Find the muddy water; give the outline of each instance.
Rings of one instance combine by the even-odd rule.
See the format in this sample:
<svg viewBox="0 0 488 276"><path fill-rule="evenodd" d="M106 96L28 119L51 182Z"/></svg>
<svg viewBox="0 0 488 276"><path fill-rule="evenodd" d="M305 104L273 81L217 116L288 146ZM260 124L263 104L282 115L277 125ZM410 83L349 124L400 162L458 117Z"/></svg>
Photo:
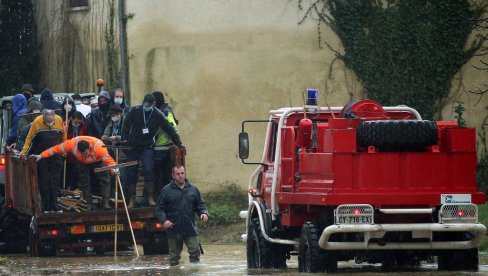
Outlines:
<svg viewBox="0 0 488 276"><path fill-rule="evenodd" d="M89 252L87 256L82 257L68 253L49 258L34 258L24 255L9 255L1 265L5 267L0 271L2 275L20 274L25 275L54 275L58 274L65 275L150 275L298 275L298 269L297 257L293 256L287 263L289 268L285 270L248 270L246 264L246 250L243 244L236 245L204 245L205 253L200 264L189 264L188 259L188 254L183 254L181 264L175 267L169 267L168 255L148 256L142 255L142 248L140 248L141 257L135 258L131 252L122 252L116 259L108 253L101 257ZM339 270L336 275L409 275L421 276L434 275L488 275L488 253L480 253L480 272L436 272L437 264L423 264L419 267L411 268L402 268L402 272L394 271L382 271L381 265L358 265L351 262L339 262Z"/></svg>

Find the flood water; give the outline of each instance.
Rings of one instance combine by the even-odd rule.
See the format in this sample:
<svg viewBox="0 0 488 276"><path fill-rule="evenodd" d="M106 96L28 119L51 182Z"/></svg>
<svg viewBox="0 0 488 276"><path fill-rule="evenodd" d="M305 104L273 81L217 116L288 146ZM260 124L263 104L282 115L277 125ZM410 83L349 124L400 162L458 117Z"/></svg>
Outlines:
<svg viewBox="0 0 488 276"><path fill-rule="evenodd" d="M121 252L116 259L113 255L97 256L89 252L87 256L80 256L61 252L58 257L42 258L36 258L25 255L7 255L0 265L0 274L5 275L13 275L17 274L26 275L116 275L295 275L299 274L297 256L293 256L287 263L289 268L285 270L255 270L247 269L246 258L246 249L244 244L234 244L232 245L204 245L205 254L203 255L199 264L190 264L186 252L182 255L182 259L179 266L169 267L168 255L160 255L146 256L142 255L143 249L139 246L140 257L136 258L132 252ZM480 252L480 264L479 272L437 272L437 264L423 264L419 267L411 267L403 268L399 271L382 271L381 265L359 265L352 262L339 262L339 271L336 275L413 275L417 276L436 275L488 275L488 253Z"/></svg>

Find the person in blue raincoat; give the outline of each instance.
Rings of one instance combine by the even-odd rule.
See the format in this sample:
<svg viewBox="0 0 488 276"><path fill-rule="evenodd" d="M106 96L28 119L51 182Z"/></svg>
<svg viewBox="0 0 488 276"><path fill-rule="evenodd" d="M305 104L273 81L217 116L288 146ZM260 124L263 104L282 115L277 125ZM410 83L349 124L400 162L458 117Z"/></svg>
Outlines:
<svg viewBox="0 0 488 276"><path fill-rule="evenodd" d="M164 227L167 231L168 242L169 248L170 264L172 266L178 265L180 260L184 242L188 250L190 262L195 263L200 261L200 245L198 239L198 231L194 215L198 215L202 222L208 221L208 211L197 187L193 185L186 179L185 168L181 165L176 165L172 171L173 180L163 188L158 198L156 212L157 218L162 222Z"/></svg>
<svg viewBox="0 0 488 276"><path fill-rule="evenodd" d="M24 95L22 94L17 94L13 97L12 102L12 122L10 130L9 135L7 138L6 143L9 147L10 146L16 142L17 136L17 130L19 121L21 116L27 113L26 105L27 101Z"/></svg>

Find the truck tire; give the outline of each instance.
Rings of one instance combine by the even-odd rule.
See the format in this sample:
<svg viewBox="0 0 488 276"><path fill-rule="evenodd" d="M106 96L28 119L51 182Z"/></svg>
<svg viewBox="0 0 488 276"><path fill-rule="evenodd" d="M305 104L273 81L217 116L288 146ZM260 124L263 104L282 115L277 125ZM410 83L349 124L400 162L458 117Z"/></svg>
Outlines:
<svg viewBox="0 0 488 276"><path fill-rule="evenodd" d="M246 248L247 246L247 262L248 268L271 268L273 267L271 247L269 243L266 241L261 232L261 228L259 218L252 218L248 226L248 234Z"/></svg>
<svg viewBox="0 0 488 276"><path fill-rule="evenodd" d="M31 256L36 257L45 257L56 256L57 252L55 242L52 240L41 240L38 235L38 230L36 225L34 221L34 217L32 217L29 228L29 245Z"/></svg>
<svg viewBox="0 0 488 276"><path fill-rule="evenodd" d="M299 244L299 253L298 257L299 265L299 272L304 272L311 273L322 272L333 273L337 272L337 257L333 252L324 250L319 247L318 243L320 236L320 230L315 222L305 222L302 228Z"/></svg>
<svg viewBox="0 0 488 276"><path fill-rule="evenodd" d="M438 144L437 143L438 135L437 125L435 121L421 120L379 120L375 121L366 121L359 124L356 130L357 145L360 147L366 147L373 146L383 151L418 151L425 150L426 147Z"/></svg>
<svg viewBox="0 0 488 276"><path fill-rule="evenodd" d="M155 233L151 233L149 237L149 241L145 244L143 245L144 255L166 254L170 253L169 252L169 249L167 237L167 233L165 232L159 232Z"/></svg>
<svg viewBox="0 0 488 276"><path fill-rule="evenodd" d="M473 271L478 271L479 262L478 251L477 247L472 249L464 250L450 250L441 253L438 257L438 270L455 271L462 271L466 270Z"/></svg>

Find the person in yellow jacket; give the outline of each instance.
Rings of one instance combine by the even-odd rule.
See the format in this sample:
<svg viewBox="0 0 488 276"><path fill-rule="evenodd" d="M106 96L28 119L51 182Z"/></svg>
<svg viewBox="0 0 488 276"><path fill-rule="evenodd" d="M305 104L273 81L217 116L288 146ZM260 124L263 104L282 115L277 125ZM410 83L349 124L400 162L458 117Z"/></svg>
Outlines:
<svg viewBox="0 0 488 276"><path fill-rule="evenodd" d="M154 190L154 198L158 198L161 191L164 186L170 183L172 179L172 169L174 165L174 161L171 159L170 152L170 146L174 145L174 144L169 135L161 128L159 128L155 141L154 148L154 166L153 175L154 173L153 182L155 187ZM158 91L151 92L155 99L155 105L158 110L162 112L167 121L177 130L177 122L172 109L166 101L162 92Z"/></svg>
<svg viewBox="0 0 488 276"><path fill-rule="evenodd" d="M103 147L104 143L100 139L89 136L78 136L58 145L49 148L43 151L37 158L41 160L45 158L50 158L57 155L62 155L71 154L76 158L77 162L75 163L78 168L79 174L78 185L83 193L83 198L87 201L89 206L91 207L92 194L90 183L90 172L93 168L102 166L102 162L106 166L116 165L117 164L109 154L107 148ZM109 171L107 170L96 173L99 182L102 199L102 209L111 209L108 203L108 201L110 190L110 180ZM118 173L117 168L114 173Z"/></svg>
<svg viewBox="0 0 488 276"><path fill-rule="evenodd" d="M24 145L21 152L21 157L25 158L26 156L31 155L36 156L46 149L65 141L67 135L64 127L62 118L55 114L53 110L47 109L42 111L42 115L35 118L26 137ZM57 212L63 212L57 205L57 197L60 192L60 186L61 182L63 161L61 156L54 156L37 162L37 174L42 203L41 210L46 213Z"/></svg>

